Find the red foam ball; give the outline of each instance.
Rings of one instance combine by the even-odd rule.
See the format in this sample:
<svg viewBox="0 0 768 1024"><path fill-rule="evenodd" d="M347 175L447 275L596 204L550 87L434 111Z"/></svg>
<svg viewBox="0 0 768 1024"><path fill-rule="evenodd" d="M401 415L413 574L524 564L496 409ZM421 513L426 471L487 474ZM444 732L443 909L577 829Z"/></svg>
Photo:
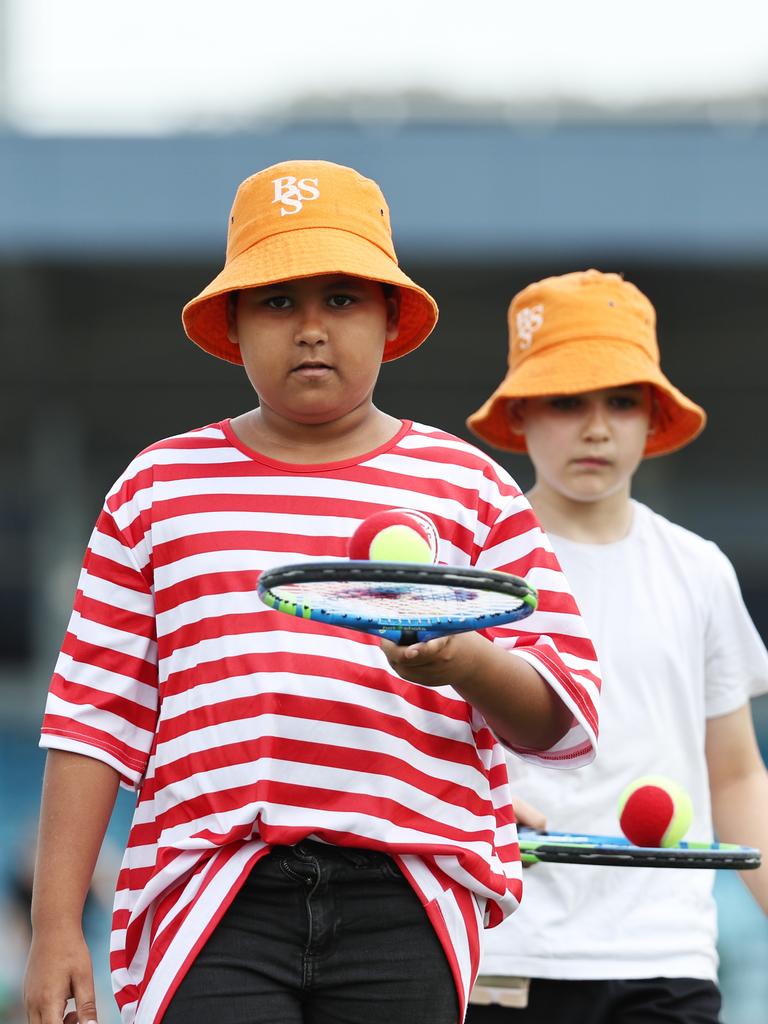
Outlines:
<svg viewBox="0 0 768 1024"><path fill-rule="evenodd" d="M672 780L662 776L646 776L638 779L626 787L619 800L619 824L624 835L635 845L650 847L664 847L677 845L690 827L693 811L690 798L683 788Z"/></svg>
<svg viewBox="0 0 768 1024"><path fill-rule="evenodd" d="M427 515L418 511L398 508L379 511L369 516L358 525L349 540L348 551L350 559L361 560L381 560L381 555L376 552L377 544L382 547L381 540L387 538L387 532L393 527L400 528L400 536L414 541L416 547L420 548L419 557L414 556L413 560L424 562L436 562L438 547L438 535L435 525ZM394 561L407 561L412 559L398 556L384 559ZM397 542L386 545L397 550Z"/></svg>

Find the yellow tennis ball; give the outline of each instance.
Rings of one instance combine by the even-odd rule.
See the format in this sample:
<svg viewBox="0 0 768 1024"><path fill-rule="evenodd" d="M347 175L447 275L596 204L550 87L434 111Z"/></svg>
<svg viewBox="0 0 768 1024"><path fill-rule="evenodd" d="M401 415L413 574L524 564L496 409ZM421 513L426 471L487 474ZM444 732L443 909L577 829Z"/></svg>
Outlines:
<svg viewBox="0 0 768 1024"><path fill-rule="evenodd" d="M368 517L358 525L349 541L348 550L350 559L398 562L431 563L436 562L438 546L438 535L434 524L428 516L418 511L405 509L384 509Z"/></svg>
<svg viewBox="0 0 768 1024"><path fill-rule="evenodd" d="M638 778L626 787L619 798L618 812L620 826L624 835L636 845L650 847L669 847L678 845L688 831L693 818L693 806L689 795L682 786L666 776L651 775Z"/></svg>
<svg viewBox="0 0 768 1024"><path fill-rule="evenodd" d="M434 562L433 553L428 543L420 533L408 526L402 525L392 525L378 532L373 539L370 545L370 558L377 561L428 563Z"/></svg>

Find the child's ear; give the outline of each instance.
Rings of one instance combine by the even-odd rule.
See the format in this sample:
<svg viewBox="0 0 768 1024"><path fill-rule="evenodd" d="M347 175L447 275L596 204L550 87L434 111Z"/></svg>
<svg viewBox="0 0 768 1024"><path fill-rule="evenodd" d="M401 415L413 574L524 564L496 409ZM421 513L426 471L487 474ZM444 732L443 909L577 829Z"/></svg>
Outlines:
<svg viewBox="0 0 768 1024"><path fill-rule="evenodd" d="M235 346L239 346L239 339L238 335L236 314L237 310L238 292L229 292L226 296L227 336L229 341Z"/></svg>
<svg viewBox="0 0 768 1024"><path fill-rule="evenodd" d="M512 432L516 434L524 434L524 417L525 399L511 399L506 401L506 413L507 421Z"/></svg>
<svg viewBox="0 0 768 1024"><path fill-rule="evenodd" d="M395 287L385 295L387 317L386 328L386 340L390 341L395 339L399 332L401 300L400 288Z"/></svg>

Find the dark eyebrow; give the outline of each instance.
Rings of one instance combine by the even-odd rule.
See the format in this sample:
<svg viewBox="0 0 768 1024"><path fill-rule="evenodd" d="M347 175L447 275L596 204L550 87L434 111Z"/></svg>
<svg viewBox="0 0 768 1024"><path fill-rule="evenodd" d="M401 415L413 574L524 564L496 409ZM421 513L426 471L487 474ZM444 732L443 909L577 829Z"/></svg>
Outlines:
<svg viewBox="0 0 768 1024"><path fill-rule="evenodd" d="M340 275L331 277L327 280L326 285L329 288L346 288L363 287L366 282L361 278L351 275Z"/></svg>

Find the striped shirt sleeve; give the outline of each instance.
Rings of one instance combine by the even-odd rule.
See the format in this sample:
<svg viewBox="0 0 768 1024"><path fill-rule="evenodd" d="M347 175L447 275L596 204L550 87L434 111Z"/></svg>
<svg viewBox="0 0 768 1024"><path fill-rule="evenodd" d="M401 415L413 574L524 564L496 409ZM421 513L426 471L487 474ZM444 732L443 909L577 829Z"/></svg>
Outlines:
<svg viewBox="0 0 768 1024"><path fill-rule="evenodd" d="M550 544L525 496L519 492L505 502L490 526L487 538L477 558L477 567L510 573L524 578L538 589L538 609L526 619L487 631L490 638L533 666L549 684L571 712L571 725L566 735L546 751L515 747L515 753L526 760L551 767L571 768L590 763L595 758L598 733L598 706L600 690L600 674L596 654L575 600Z"/></svg>
<svg viewBox="0 0 768 1024"><path fill-rule="evenodd" d="M107 763L118 771L122 784L133 789L143 777L154 736L157 718L157 649L151 573L145 538L135 538L142 531L130 512L127 529L119 526L114 511L127 508L117 488L107 499L89 541L77 587L72 613L50 686L42 728L41 746L85 754Z"/></svg>

